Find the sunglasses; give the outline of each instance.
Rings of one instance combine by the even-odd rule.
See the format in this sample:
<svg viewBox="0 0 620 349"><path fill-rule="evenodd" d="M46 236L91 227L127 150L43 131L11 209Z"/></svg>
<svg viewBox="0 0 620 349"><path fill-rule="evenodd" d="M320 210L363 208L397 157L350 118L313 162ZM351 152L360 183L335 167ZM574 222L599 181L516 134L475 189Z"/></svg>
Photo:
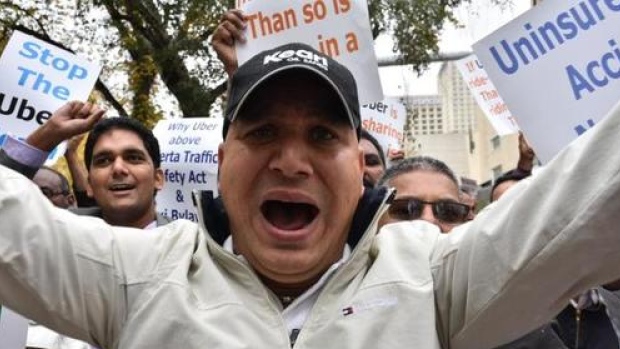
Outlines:
<svg viewBox="0 0 620 349"><path fill-rule="evenodd" d="M392 218L400 220L415 220L421 217L425 205L430 205L432 209L433 214L436 219L444 223L454 224L463 223L466 219L470 210L468 205L449 200L442 200L433 202L429 202L413 198L407 198L405 199L394 199L391 204L388 210L388 213Z"/></svg>

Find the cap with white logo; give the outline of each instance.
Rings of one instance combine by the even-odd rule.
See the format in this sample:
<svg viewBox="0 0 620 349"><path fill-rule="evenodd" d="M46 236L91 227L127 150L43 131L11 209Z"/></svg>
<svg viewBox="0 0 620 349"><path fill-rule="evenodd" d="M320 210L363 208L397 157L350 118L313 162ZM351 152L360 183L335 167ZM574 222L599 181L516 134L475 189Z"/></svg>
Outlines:
<svg viewBox="0 0 620 349"><path fill-rule="evenodd" d="M253 92L266 81L270 78L295 69L315 74L332 87L342 104L351 125L359 134L361 130L360 111L357 89L355 79L348 69L330 57L321 53L308 45L297 43L290 43L271 50L264 51L256 55L239 67L233 76L228 93L228 103L226 108L223 135L225 139L229 125L236 119L244 103Z"/></svg>

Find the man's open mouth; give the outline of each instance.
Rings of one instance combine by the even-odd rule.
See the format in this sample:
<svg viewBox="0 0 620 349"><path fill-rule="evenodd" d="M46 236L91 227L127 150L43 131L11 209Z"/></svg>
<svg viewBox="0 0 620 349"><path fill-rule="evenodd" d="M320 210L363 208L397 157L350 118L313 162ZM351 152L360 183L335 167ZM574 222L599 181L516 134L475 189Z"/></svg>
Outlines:
<svg viewBox="0 0 620 349"><path fill-rule="evenodd" d="M130 190L134 188L135 188L135 186L130 184L124 184L120 183L118 184L113 184L108 187L110 191L121 191Z"/></svg>
<svg viewBox="0 0 620 349"><path fill-rule="evenodd" d="M318 216L319 208L311 204L303 203L287 202L275 200L266 200L261 206L261 212L268 222L275 227L281 230L286 230L290 231L299 230L309 225Z"/></svg>

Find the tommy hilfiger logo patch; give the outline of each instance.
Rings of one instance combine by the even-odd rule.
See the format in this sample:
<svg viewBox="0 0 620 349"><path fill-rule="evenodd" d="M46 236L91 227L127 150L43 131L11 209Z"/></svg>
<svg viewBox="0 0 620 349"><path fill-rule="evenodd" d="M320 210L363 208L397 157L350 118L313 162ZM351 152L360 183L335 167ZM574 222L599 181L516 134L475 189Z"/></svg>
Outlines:
<svg viewBox="0 0 620 349"><path fill-rule="evenodd" d="M326 57L317 54L313 52L306 50L300 49L298 50L291 50L279 51L265 56L263 61L263 65L267 65L271 63L278 63L283 61L292 62L302 62L302 63L314 65L324 70L328 71L328 61Z"/></svg>
<svg viewBox="0 0 620 349"><path fill-rule="evenodd" d="M349 316L354 314L358 314L372 309L377 308L391 307L397 305L398 301L397 297L386 297L365 301L355 302L349 306L342 309L342 316Z"/></svg>

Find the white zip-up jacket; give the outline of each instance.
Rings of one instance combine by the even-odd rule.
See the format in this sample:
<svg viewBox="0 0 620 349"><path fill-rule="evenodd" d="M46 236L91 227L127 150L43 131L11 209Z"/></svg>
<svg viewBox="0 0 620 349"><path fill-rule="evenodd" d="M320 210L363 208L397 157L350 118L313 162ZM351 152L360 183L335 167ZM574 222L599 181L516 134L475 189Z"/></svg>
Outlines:
<svg viewBox="0 0 620 349"><path fill-rule="evenodd" d="M507 342L545 323L563 308L574 295L620 276L620 230L617 218L620 214L620 113L617 107L609 118L584 135L531 180L521 182L497 203L480 213L475 220L444 236L432 225L419 221L388 225L377 234L376 221L387 206L381 205L346 263L337 270L323 288L296 341L295 348L422 348L485 349ZM110 227L98 218L79 217L51 206L35 186L19 174L0 166L0 302L45 326L105 349L110 348L291 348L279 301L265 288L250 267L217 244L202 227L187 221L176 221L148 234L129 228Z"/></svg>

